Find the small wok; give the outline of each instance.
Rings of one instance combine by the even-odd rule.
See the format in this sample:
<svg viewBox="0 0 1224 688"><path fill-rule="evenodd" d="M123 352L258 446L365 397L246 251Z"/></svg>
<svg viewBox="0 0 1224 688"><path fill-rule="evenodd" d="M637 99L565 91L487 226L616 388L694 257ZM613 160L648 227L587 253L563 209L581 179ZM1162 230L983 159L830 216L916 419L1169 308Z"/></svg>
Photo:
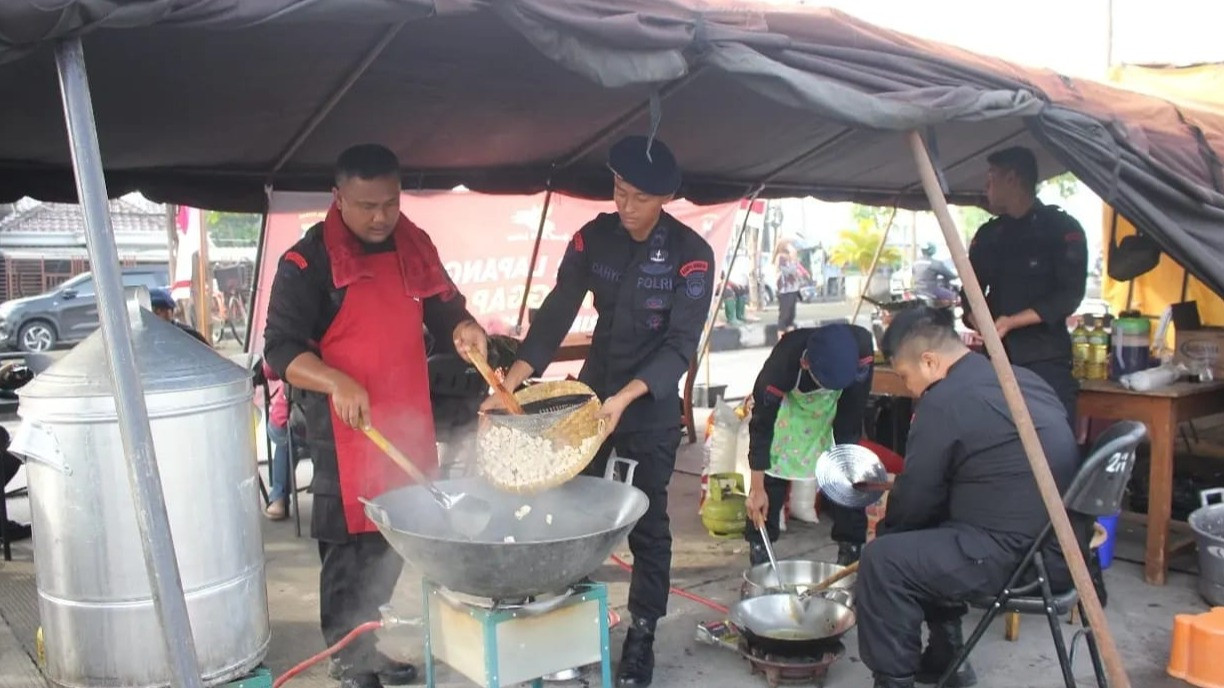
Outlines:
<svg viewBox="0 0 1224 688"><path fill-rule="evenodd" d="M741 586L741 598L750 598L772 593L805 594L815 585L844 570L845 566L826 562L799 560L783 560L778 562L778 569L782 579L781 583L768 563L758 565L746 570L743 575L744 580ZM856 575L853 574L832 584L828 589L813 594L829 598L853 608L853 591Z"/></svg>
<svg viewBox="0 0 1224 688"><path fill-rule="evenodd" d="M856 620L854 612L848 607L836 601L821 597L813 597L805 600L796 614L795 597L788 593L773 593L741 600L731 607L729 622L740 630L751 647L767 654L782 656L817 656L855 626Z"/></svg>

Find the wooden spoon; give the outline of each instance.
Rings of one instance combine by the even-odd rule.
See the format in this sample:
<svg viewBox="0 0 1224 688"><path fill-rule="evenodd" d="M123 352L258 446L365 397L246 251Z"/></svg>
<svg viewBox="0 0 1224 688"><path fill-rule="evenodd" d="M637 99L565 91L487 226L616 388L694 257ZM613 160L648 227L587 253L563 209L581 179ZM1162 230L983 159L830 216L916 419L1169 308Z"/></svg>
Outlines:
<svg viewBox="0 0 1224 688"><path fill-rule="evenodd" d="M464 352L488 384L498 396L507 410L512 414L521 415L525 413L522 407L512 393L505 388L501 381L491 368L484 356L472 347L464 346Z"/></svg>

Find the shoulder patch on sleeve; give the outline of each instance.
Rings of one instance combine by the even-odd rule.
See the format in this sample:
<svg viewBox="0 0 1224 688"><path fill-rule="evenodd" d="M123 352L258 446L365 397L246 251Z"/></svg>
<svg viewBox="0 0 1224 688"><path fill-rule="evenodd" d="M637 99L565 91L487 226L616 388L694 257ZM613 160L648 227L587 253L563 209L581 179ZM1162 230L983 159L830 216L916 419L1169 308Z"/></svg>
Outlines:
<svg viewBox="0 0 1224 688"><path fill-rule="evenodd" d="M691 272L705 272L709 270L709 262L702 260L694 260L686 263L680 267L679 274L683 277L687 278Z"/></svg>
<svg viewBox="0 0 1224 688"><path fill-rule="evenodd" d="M780 399L786 395L780 389L772 385L766 387L765 392L770 395L776 397Z"/></svg>
<svg viewBox="0 0 1224 688"><path fill-rule="evenodd" d="M581 230L574 234L571 243L575 251L580 253L584 252L585 247L584 245L584 241Z"/></svg>
<svg viewBox="0 0 1224 688"><path fill-rule="evenodd" d="M305 258L300 253L291 250L285 253L283 257L283 260L295 265L300 269L305 270L308 264Z"/></svg>

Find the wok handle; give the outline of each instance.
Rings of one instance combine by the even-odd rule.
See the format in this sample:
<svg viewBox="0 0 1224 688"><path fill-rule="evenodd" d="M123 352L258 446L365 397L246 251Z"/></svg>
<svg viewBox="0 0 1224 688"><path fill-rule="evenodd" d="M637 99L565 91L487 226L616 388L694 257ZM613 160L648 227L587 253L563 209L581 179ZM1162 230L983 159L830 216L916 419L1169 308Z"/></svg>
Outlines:
<svg viewBox="0 0 1224 688"><path fill-rule="evenodd" d="M625 466L625 474L623 482L632 486L636 468L638 464L637 460L628 459L613 455L609 459L606 466L604 478L611 481L617 481L616 472L616 466L619 464Z"/></svg>
<svg viewBox="0 0 1224 688"><path fill-rule="evenodd" d="M368 508L367 514L372 518L370 519L386 527L390 527L390 519L385 509L380 505L363 497L358 497L358 500Z"/></svg>
<svg viewBox="0 0 1224 688"><path fill-rule="evenodd" d="M892 489L893 483L889 481L876 482L868 481L861 482L855 482L852 487L856 490L861 491L866 491L870 492L875 491L888 491Z"/></svg>
<svg viewBox="0 0 1224 688"><path fill-rule="evenodd" d="M496 376L485 358L474 348L464 346L464 352L470 361L477 369L490 387L498 396L508 411L516 415L524 415L524 409L511 392L507 390L500 379Z"/></svg>

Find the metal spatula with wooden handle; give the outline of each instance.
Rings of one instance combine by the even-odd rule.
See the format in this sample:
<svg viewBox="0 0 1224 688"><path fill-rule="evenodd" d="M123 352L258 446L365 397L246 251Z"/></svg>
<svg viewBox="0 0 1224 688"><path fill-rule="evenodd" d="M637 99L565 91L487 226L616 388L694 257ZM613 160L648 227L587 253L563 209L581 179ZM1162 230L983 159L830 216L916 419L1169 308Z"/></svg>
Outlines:
<svg viewBox="0 0 1224 688"><path fill-rule="evenodd" d="M475 538L486 529L492 518L492 507L487 501L466 493L448 494L440 489L418 468L377 430L370 425L362 430L366 436L400 467L421 485L427 489L445 513L448 523L454 531L469 539Z"/></svg>

